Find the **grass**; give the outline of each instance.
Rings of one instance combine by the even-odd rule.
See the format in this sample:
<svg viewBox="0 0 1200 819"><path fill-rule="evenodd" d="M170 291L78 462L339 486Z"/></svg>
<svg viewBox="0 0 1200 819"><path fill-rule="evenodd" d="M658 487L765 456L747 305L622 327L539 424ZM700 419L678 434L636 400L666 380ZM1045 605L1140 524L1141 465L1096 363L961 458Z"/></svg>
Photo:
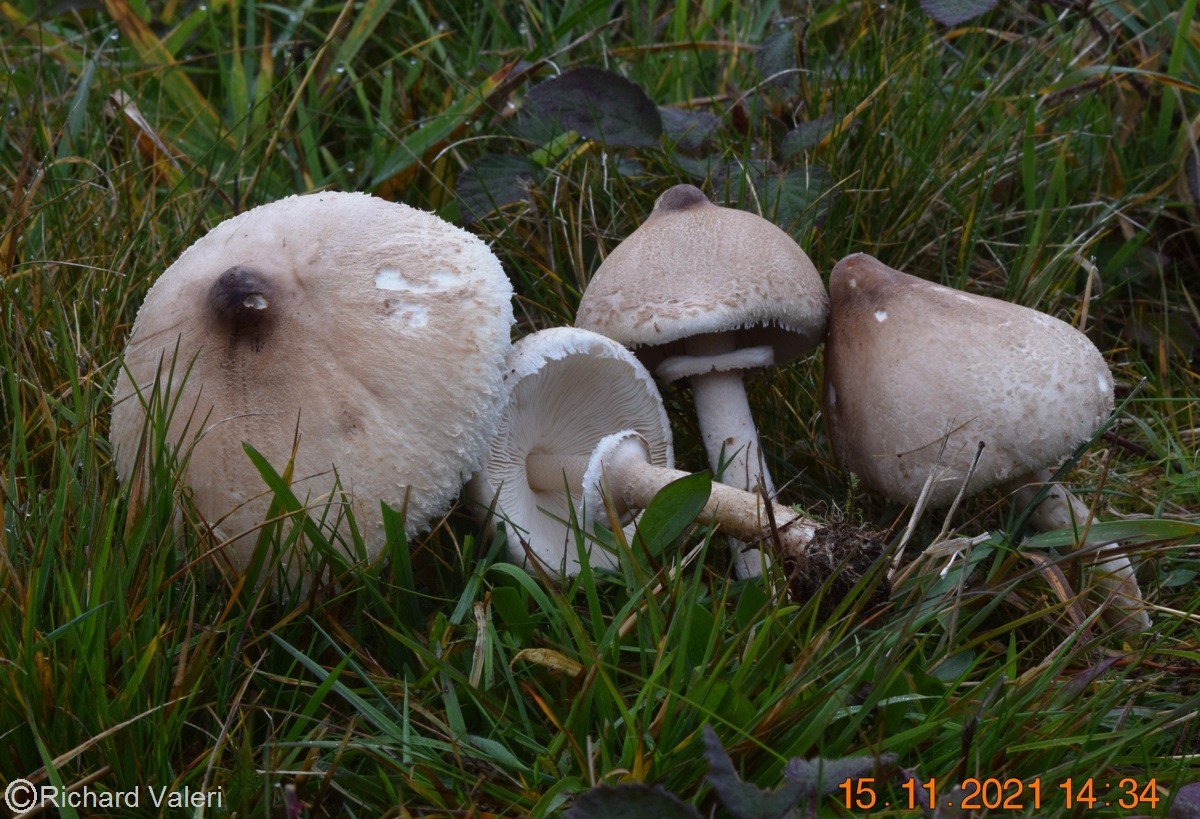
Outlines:
<svg viewBox="0 0 1200 819"><path fill-rule="evenodd" d="M746 780L774 788L789 757L897 754L898 764L945 791L966 777L1040 779L1044 804L1004 815L1086 815L1057 784L1094 775L1099 799L1121 796L1104 782L1156 780L1161 801L1132 811L1162 815L1172 794L1200 774L1200 458L1200 316L1193 276L1200 254L1195 176L1200 34L1195 1L1014 4L947 31L910 3L693 4L421 3L147 3L111 0L101 4L0 3L5 116L0 119L0 393L0 779L116 791L146 785L221 792L204 816L554 815L591 784L639 781L660 785L707 811L716 805L699 736L712 724ZM173 547L178 474L168 458L154 466L142 500L117 482L105 433L121 349L148 284L189 244L231 213L296 192L325 188L367 190L460 219L455 180L486 152L531 158L545 174L523 200L474 222L515 281L519 334L570 321L588 276L669 185L687 180L777 217L825 272L846 253L867 249L895 268L1039 308L1084 327L1112 365L1126 407L1109 432L1085 453L1068 480L1122 526L1157 612L1155 633L1127 643L1071 622L1070 602L1087 591L1046 538L1015 546L1007 508L996 495L970 502L950 535L985 536L943 577L944 558L918 563L885 607L866 609L873 574L837 609L790 603L727 577L723 542L697 530L657 557L638 550L624 573L546 585L512 566L465 504L413 544L393 536L383 565L349 571L353 581L321 599L264 600L241 587L211 582ZM558 152L515 135L508 107L555 70L603 65L638 83L655 103L712 112L719 121L707 149L610 150L592 141ZM786 501L874 528L895 546L908 515L858 487L830 463L819 415L820 357L751 382L751 400ZM798 58L779 84L765 81L757 48L780 31L796 30ZM685 393L668 393L680 462L695 469L705 464ZM822 135L789 152L786 131L816 122ZM931 546L942 520L919 526L910 553ZM263 536L264 549L292 535L286 521ZM61 815L130 815L125 811L66 807ZM822 802L822 815L850 815L834 795ZM157 814L145 790L136 813Z"/></svg>

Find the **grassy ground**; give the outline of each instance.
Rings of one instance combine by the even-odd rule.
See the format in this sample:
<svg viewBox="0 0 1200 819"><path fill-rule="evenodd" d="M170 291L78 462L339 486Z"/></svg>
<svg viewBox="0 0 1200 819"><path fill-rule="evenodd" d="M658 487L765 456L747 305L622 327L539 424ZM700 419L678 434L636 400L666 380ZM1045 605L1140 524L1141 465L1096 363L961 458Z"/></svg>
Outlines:
<svg viewBox="0 0 1200 819"><path fill-rule="evenodd" d="M745 779L775 788L786 759L888 754L943 792L966 777L1024 780L1024 807L1002 815L1161 815L1180 786L1200 780L1200 457L1200 314L1198 292L1200 29L1194 0L1012 3L961 28L939 27L913 3L544 3L255 3L1 2L0 278L0 779L118 791L140 785L221 792L209 816L551 815L592 784L639 781L660 785L707 811L716 807L700 735L711 724ZM518 291L518 333L570 321L587 277L668 186L686 180L723 199L762 209L794 234L823 272L844 254L863 249L908 272L1040 308L1085 328L1113 366L1124 411L1070 474L1072 486L1126 526L1145 592L1158 606L1155 633L1127 642L1071 621L1073 595L1088 592L1047 540L1014 547L1008 509L997 495L973 501L955 520L961 535L993 534L972 551L969 572L921 562L885 607L866 608L871 577L835 612L789 603L727 577L723 542L693 531L667 563L700 546L699 559L658 586L650 557L622 575L547 587L499 560L503 550L462 507L418 543L389 543L390 554L412 554L417 592L401 559L359 573L343 592L320 601L268 602L203 578L172 551L173 479L164 463L137 504L116 480L105 435L119 353L148 284L189 244L229 214L291 193L322 188L369 190L461 220L455 181L485 154L504 154L535 169L521 199L472 222L502 260ZM561 69L602 65L636 82L655 103L715 115L707 144L623 149L590 142L543 146L516 135L514 112L532 86ZM830 463L818 410L819 357L752 383L752 401L786 501L874 528L895 545L908 514L857 487ZM669 394L681 463L705 464L684 394ZM1101 808L1123 778L1157 785L1158 804ZM1067 807L1063 783L1091 776L1098 802ZM917 529L916 546L929 547L942 525L936 516ZM821 815L848 814L840 791L821 800ZM880 784L880 803L905 798L894 777ZM877 804L871 815L915 815ZM156 814L144 790L139 813Z"/></svg>

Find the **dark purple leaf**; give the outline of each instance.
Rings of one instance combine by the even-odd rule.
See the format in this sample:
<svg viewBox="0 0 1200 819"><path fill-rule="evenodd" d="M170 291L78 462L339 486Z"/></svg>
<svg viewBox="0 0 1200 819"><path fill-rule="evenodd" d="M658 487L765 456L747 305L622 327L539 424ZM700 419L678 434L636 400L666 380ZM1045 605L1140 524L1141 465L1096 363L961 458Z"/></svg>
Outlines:
<svg viewBox="0 0 1200 819"><path fill-rule="evenodd" d="M1091 684L1118 661L1119 657L1108 657L1082 672L1074 676L1064 687L1064 696L1072 699L1084 695Z"/></svg>
<svg viewBox="0 0 1200 819"><path fill-rule="evenodd" d="M640 86L613 72L595 67L581 67L541 83L530 90L518 122L518 128L522 135L540 144L545 144L559 134L571 131L613 147L649 147L657 145L663 130L663 123L657 108Z"/></svg>
<svg viewBox="0 0 1200 819"><path fill-rule="evenodd" d="M480 157L459 175L456 185L456 192L461 202L461 211L465 222L472 222L505 205L529 199L530 188L541 180L542 169L523 156L490 154Z"/></svg>
<svg viewBox="0 0 1200 819"><path fill-rule="evenodd" d="M665 133L678 150L689 152L699 150L708 140L719 124L719 119L714 115L705 111L692 111L669 106L661 106L657 109L661 117Z"/></svg>
<svg viewBox="0 0 1200 819"><path fill-rule="evenodd" d="M736 772L730 759L712 728L706 725L703 730L706 757L710 766L709 780L722 803L737 819L778 819L788 813L798 802L802 794L804 782L787 781L778 791L768 792L751 783L743 782Z"/></svg>
<svg viewBox="0 0 1200 819"><path fill-rule="evenodd" d="M858 756L829 759L818 757L811 760L804 760L797 758L789 760L784 770L784 774L788 781L803 786L803 796L821 796L836 791L846 780L853 780L893 767L896 758L894 754L885 754L878 758L871 756Z"/></svg>
<svg viewBox="0 0 1200 819"><path fill-rule="evenodd" d="M1166 815L1168 819L1200 819L1200 783L1192 783L1179 788L1175 793L1170 807Z"/></svg>
<svg viewBox="0 0 1200 819"><path fill-rule="evenodd" d="M925 12L939 23L948 26L955 26L981 15L993 9L998 4L998 0L921 0L921 5Z"/></svg>
<svg viewBox="0 0 1200 819"><path fill-rule="evenodd" d="M572 806L564 815L566 819L611 819L616 816L628 819L702 819L696 809L660 788L638 783L630 783L613 786L601 786L578 795Z"/></svg>
<svg viewBox="0 0 1200 819"><path fill-rule="evenodd" d="M797 43L796 34L793 28L789 27L768 35L755 54L755 63L763 79L770 85L792 93L799 88L797 69Z"/></svg>

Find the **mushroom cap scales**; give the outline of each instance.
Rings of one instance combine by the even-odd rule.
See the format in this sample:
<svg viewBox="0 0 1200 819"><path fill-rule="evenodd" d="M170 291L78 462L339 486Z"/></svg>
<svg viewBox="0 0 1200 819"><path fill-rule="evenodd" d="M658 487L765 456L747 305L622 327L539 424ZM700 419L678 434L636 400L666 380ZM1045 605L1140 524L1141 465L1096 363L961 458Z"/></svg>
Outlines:
<svg viewBox="0 0 1200 819"><path fill-rule="evenodd" d="M357 525L372 557L383 547L380 501L405 511L408 534L420 533L449 506L479 462L495 427L513 316L509 281L485 242L431 214L364 194L320 193L286 198L227 219L192 245L153 285L137 315L115 392L111 434L119 474L128 480L140 462L147 403L157 382L175 402L165 439L187 451L185 478L198 510L222 541L235 568L247 564L271 496L242 446L248 442L281 474L294 453L292 490L302 502L318 507L342 502L331 494L336 477L354 507Z"/></svg>
<svg viewBox="0 0 1200 819"><path fill-rule="evenodd" d="M831 307L823 406L832 448L839 463L871 487L901 502L915 503L931 471L937 473L930 495L930 507L946 506L957 494L982 441L985 446L966 494L1061 463L1099 428L1113 408L1113 378L1102 356L1086 336L1064 322L1033 309L944 287L892 269L866 254L854 254L837 263L830 278Z"/></svg>
<svg viewBox="0 0 1200 819"><path fill-rule="evenodd" d="M684 339L695 335L732 332L738 336L737 347L772 346L776 365L781 365L813 350L823 337L829 303L820 276L804 251L780 228L754 213L713 205L697 187L679 184L661 195L647 220L613 249L588 283L577 312L576 325L608 336L633 349L652 373L659 361L682 353Z"/></svg>

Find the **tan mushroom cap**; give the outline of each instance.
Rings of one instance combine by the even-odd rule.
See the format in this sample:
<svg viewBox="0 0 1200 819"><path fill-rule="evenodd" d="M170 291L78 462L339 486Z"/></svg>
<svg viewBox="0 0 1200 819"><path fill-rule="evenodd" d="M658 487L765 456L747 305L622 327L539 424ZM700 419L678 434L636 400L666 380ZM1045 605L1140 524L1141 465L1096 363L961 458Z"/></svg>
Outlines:
<svg viewBox="0 0 1200 819"><path fill-rule="evenodd" d="M599 332L633 349L652 372L662 359L683 353L683 339L700 334L737 332L739 348L771 345L778 366L814 349L823 336L829 303L819 275L806 254L788 234L767 220L746 211L716 206L694 185L677 185L661 195L648 219L609 253L589 283L579 305L576 326Z"/></svg>
<svg viewBox="0 0 1200 819"><path fill-rule="evenodd" d="M292 491L323 515L336 477L350 497L370 556L380 552L384 539L379 501L405 511L408 534L418 534L447 509L478 464L495 428L503 392L502 369L512 323L511 286L497 259L480 239L428 213L363 194L323 193L291 197L254 209L223 222L190 247L153 285L137 316L116 390L111 432L119 474L128 480L137 466L146 416L144 408L158 379L169 384L176 402L166 440L190 448L185 477L198 509L220 539L232 541L224 552L236 569L245 567L271 498L242 446L252 444L279 473L286 467L298 432Z"/></svg>
<svg viewBox="0 0 1200 819"><path fill-rule="evenodd" d="M1086 336L1064 322L1030 308L947 288L890 268L861 252L837 263L830 278L831 307L823 405L832 447L838 462L872 488L902 502L915 503L931 471L938 471L929 499L931 507L944 506L954 499L982 440L985 447L968 493L1059 464L1098 429L1113 408L1113 378L1102 356Z"/></svg>

